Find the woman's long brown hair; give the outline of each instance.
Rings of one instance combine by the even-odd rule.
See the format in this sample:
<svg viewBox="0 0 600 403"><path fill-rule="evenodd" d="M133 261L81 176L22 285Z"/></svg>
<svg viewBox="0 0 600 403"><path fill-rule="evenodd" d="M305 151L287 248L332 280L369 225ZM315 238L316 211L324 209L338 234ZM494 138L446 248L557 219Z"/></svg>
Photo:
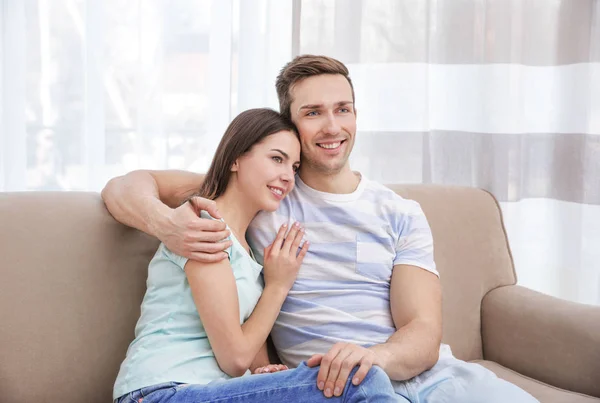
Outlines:
<svg viewBox="0 0 600 403"><path fill-rule="evenodd" d="M277 112L267 108L249 109L241 113L231 122L218 146L211 164L200 189L197 195L209 199L214 200L223 194L227 187L231 176L231 169L235 161L247 152L255 145L268 136L281 131L291 131L297 135L296 128L292 122Z"/></svg>

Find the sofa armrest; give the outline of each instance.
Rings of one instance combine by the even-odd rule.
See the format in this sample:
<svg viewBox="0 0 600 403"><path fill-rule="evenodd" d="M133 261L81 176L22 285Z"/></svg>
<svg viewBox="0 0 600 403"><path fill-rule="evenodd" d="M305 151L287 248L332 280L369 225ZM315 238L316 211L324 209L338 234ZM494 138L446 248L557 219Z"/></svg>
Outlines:
<svg viewBox="0 0 600 403"><path fill-rule="evenodd" d="M482 302L482 336L484 359L494 361L522 374L557 387L594 396L600 397L600 306L585 305L559 299L519 286L512 285L494 289L485 296Z"/></svg>

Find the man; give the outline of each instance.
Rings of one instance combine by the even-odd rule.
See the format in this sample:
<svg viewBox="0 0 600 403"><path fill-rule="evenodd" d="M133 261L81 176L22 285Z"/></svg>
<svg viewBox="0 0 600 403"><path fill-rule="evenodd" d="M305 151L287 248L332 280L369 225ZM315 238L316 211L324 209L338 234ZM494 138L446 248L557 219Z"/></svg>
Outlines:
<svg viewBox="0 0 600 403"><path fill-rule="evenodd" d="M272 332L272 339L284 364L295 366L306 360L309 366L320 366L317 384L327 397L340 395L351 371L358 366L352 383L359 384L372 365L380 366L393 381L396 392L409 402L534 402L531 396L478 365L465 363L453 357L448 346L442 345L441 288L433 257L433 241L426 218L416 202L404 199L382 186L351 170L348 160L355 141L357 112L354 106L354 92L347 68L341 62L327 57L306 55L295 58L282 69L276 83L281 113L290 118L298 128L302 147L301 165L295 187L275 213L259 213L246 236L259 259L282 223L302 222L311 245L295 284L288 296ZM108 208L117 220L156 236L175 252L192 259L211 261L223 259L227 233L223 224L198 218L198 210L207 210L214 215L218 213L210 201L196 198L190 204L180 204L200 187L202 176L186 172L160 172L138 171L110 181L102 193Z"/></svg>

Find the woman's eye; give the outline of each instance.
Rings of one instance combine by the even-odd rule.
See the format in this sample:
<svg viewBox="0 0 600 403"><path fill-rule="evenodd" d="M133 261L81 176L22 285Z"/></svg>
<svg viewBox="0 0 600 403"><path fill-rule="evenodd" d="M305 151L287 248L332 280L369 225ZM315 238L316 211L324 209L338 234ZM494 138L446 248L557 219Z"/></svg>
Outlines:
<svg viewBox="0 0 600 403"><path fill-rule="evenodd" d="M299 168L300 167L296 165L292 167L294 168L293 169L294 173L297 173Z"/></svg>
<svg viewBox="0 0 600 403"><path fill-rule="evenodd" d="M282 158L278 156L275 156L271 158L273 159L273 160L278 163L282 163L283 161L283 159Z"/></svg>

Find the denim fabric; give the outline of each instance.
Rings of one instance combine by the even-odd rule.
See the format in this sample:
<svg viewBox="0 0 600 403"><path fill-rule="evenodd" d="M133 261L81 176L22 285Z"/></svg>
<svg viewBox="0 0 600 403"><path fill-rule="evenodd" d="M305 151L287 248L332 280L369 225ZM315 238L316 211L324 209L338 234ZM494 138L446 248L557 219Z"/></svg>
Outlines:
<svg viewBox="0 0 600 403"><path fill-rule="evenodd" d="M396 392L404 396L412 403L540 403L533 396L513 384L499 378L491 371L478 364L465 362L452 357L442 359L431 369L405 382L393 382Z"/></svg>
<svg viewBox="0 0 600 403"><path fill-rule="evenodd" d="M270 374L251 375L223 381L217 381L206 385L184 384L170 382L144 388L125 395L116 400L119 403L177 403L232 402L238 403L261 402L307 403L334 402L356 403L361 402L406 402L407 400L396 394L388 377L379 367L373 367L359 387L347 382L343 395L337 398L326 398L322 392L317 387L317 377L319 368L309 368L303 362L298 368Z"/></svg>

